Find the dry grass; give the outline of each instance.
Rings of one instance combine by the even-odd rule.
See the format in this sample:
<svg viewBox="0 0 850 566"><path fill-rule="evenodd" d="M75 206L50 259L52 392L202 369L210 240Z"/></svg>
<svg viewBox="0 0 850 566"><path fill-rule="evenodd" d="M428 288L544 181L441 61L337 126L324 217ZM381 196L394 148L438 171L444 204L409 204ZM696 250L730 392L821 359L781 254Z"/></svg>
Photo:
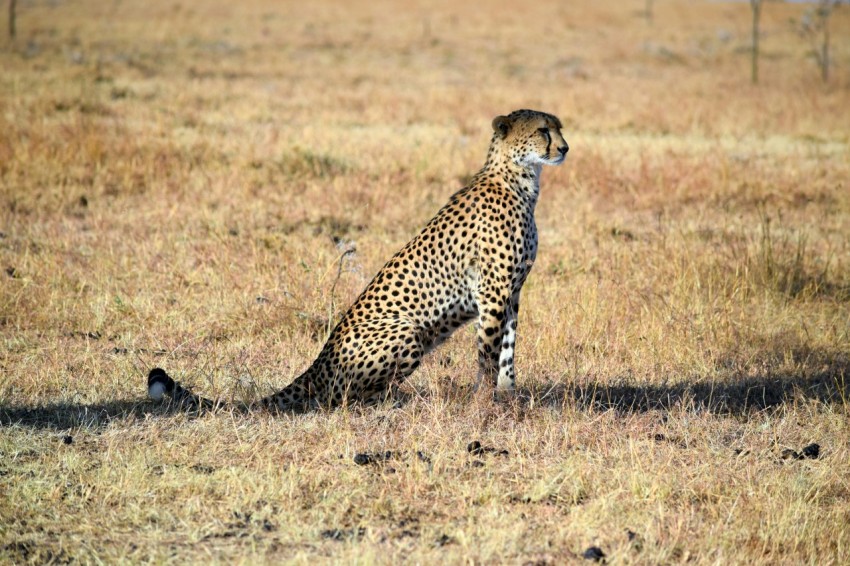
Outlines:
<svg viewBox="0 0 850 566"><path fill-rule="evenodd" d="M498 3L484 10L462 2L410 3L354 2L306 7L259 0L251 2L20 2L17 41L2 40L0 115L0 562L409 562L577 563L587 546L601 546L611 563L849 563L850 559L850 434L847 383L850 366L850 9L833 16L834 82L825 86L789 23L804 7L767 4L760 86L748 84L748 4L658 1L652 27L637 14L644 2L564 2ZM470 394L475 367L472 335L463 330L412 376L401 404L286 417L223 411L194 418L145 400L144 374L159 364L204 394L230 399L254 398L290 381L318 352L329 321L484 159L491 117L524 106L560 114L572 151L565 167L546 170L538 213L542 249L526 288L520 325L518 398L497 402ZM815 442L822 448L819 459L782 460L781 451ZM354 454L390 450L389 461L358 467ZM469 455L466 444L476 439L507 454ZM336 281L341 253L355 246Z"/></svg>

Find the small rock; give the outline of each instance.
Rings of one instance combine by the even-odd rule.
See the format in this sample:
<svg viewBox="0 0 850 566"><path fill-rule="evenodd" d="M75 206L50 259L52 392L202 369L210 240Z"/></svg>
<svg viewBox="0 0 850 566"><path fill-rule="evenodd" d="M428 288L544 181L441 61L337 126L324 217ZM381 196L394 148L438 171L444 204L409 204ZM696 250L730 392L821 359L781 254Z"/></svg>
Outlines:
<svg viewBox="0 0 850 566"><path fill-rule="evenodd" d="M370 464L374 462L374 458L369 454L364 453L360 453L355 455L354 459L354 463L358 465L366 465Z"/></svg>
<svg viewBox="0 0 850 566"><path fill-rule="evenodd" d="M480 442L476 440L468 444L467 449L468 453L475 456L480 456L486 453L494 453L500 456L509 456L509 450L498 450L492 447L483 446Z"/></svg>
<svg viewBox="0 0 850 566"><path fill-rule="evenodd" d="M442 547L450 544L454 543L455 539L443 533L435 542L436 546Z"/></svg>
<svg viewBox="0 0 850 566"><path fill-rule="evenodd" d="M73 443L73 438L71 435L67 435L63 437L63 442L65 445L69 445Z"/></svg>
<svg viewBox="0 0 850 566"><path fill-rule="evenodd" d="M360 453L354 456L354 461L356 465L364 465L382 462L392 459L394 455L392 451L384 451L386 452L373 454L367 453Z"/></svg>
<svg viewBox="0 0 850 566"><path fill-rule="evenodd" d="M468 453L475 455L483 454L484 450L480 442L476 440L468 444L467 449Z"/></svg>
<svg viewBox="0 0 850 566"><path fill-rule="evenodd" d="M781 453L780 457L784 460L790 459L797 460L802 458L795 450L789 449L784 449Z"/></svg>
<svg viewBox="0 0 850 566"><path fill-rule="evenodd" d="M802 453L803 457L813 459L818 459L820 452L820 447L817 443L813 443L808 445L802 449Z"/></svg>
<svg viewBox="0 0 850 566"><path fill-rule="evenodd" d="M602 549L596 546L591 546L584 551L583 556L584 559L596 561L604 561L605 556L606 556Z"/></svg>

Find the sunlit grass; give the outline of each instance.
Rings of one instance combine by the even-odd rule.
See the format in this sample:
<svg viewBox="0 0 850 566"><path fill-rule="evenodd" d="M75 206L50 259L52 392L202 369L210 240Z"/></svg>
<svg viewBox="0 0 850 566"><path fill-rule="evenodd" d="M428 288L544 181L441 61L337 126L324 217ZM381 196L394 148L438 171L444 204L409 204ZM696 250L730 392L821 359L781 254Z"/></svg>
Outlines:
<svg viewBox="0 0 850 566"><path fill-rule="evenodd" d="M832 83L824 85L790 23L804 8L771 2L765 9L761 85L749 85L747 3L656 2L652 27L639 14L645 3L541 3L484 7L450 2L396 6L368 3L285 5L258 0L246 3L19 3L18 39L2 39L0 99L0 562L151 562L573 563L591 546L602 547L610 563L846 563L850 558L848 375L850 364L850 123L848 13L835 11ZM518 343L518 396L497 401L471 391L476 369L473 333L465 328L424 362L393 403L298 416L222 411L200 416L177 413L145 399L145 373L160 365L205 396L247 402L287 384L313 361L331 324L377 271L484 162L492 117L525 106L560 115L571 150L565 166L545 169L537 215L541 250L524 291ZM791 460L781 454L819 443L818 459ZM353 456L389 452L390 458L359 467ZM495 450L477 456L466 449L474 439Z"/></svg>

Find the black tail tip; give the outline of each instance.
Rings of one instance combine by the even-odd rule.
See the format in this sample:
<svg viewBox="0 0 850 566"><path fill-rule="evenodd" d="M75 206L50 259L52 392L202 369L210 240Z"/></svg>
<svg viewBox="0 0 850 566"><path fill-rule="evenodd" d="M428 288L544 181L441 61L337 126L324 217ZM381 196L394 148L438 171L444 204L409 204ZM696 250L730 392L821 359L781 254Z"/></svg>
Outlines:
<svg viewBox="0 0 850 566"><path fill-rule="evenodd" d="M154 368L149 372L148 379L148 388L156 384L162 384L164 387L166 392L170 393L173 391L175 383L173 379L161 368Z"/></svg>

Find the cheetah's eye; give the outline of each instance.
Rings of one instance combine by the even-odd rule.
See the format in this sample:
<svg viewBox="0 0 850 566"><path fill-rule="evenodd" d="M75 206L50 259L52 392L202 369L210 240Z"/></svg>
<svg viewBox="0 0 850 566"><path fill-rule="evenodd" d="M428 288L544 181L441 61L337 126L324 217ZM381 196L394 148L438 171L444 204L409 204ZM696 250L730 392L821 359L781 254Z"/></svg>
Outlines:
<svg viewBox="0 0 850 566"><path fill-rule="evenodd" d="M548 137L550 132L549 128L543 127L541 128L539 128L538 131L545 136Z"/></svg>

